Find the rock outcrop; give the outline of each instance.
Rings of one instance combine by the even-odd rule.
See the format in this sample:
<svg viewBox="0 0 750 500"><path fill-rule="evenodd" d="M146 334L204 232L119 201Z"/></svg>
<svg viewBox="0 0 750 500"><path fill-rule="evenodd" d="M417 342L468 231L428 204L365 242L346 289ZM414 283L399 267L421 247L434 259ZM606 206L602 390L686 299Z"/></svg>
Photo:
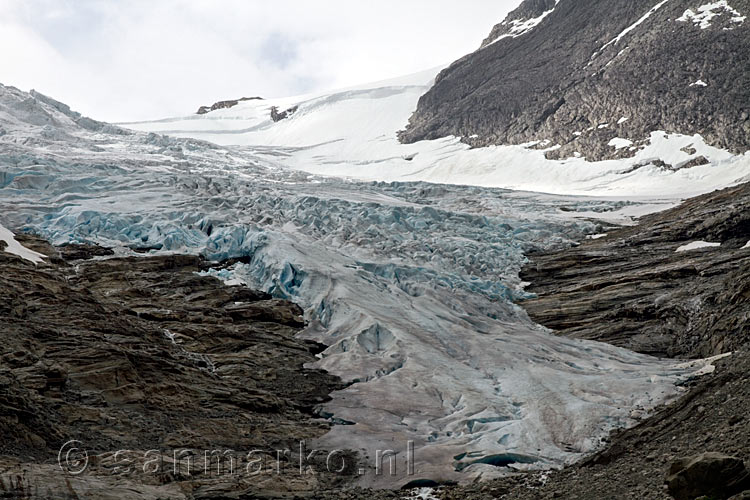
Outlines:
<svg viewBox="0 0 750 500"><path fill-rule="evenodd" d="M667 483L671 495L677 500L693 500L699 497L719 498L724 499L741 492L750 487L750 474L741 459L719 453L706 452L696 456L682 458L673 462L670 467Z"/></svg>
<svg viewBox="0 0 750 500"><path fill-rule="evenodd" d="M329 473L319 456L310 460L311 472L297 473L299 441L325 434L330 424L314 415L314 408L343 384L323 371L304 368L323 347L294 337L303 325L300 307L241 286L227 286L215 278L196 274L206 267L200 257L182 256L91 258L112 253L102 248L73 245L56 249L35 237L17 236L24 245L51 257L39 265L0 251L0 340L3 344L0 383L0 498L226 498L272 496L334 485L342 476ZM292 450L278 460L277 450ZM247 457L253 451L252 471ZM274 474L277 466L288 473ZM231 457L234 471L227 471Z"/></svg>
<svg viewBox="0 0 750 500"><path fill-rule="evenodd" d="M586 241L581 245L562 252L530 255L531 262L521 273L522 279L531 283L527 290L536 294L537 298L521 303L531 318L565 336L603 341L653 355L672 357L705 357L735 350L750 340L750 249L746 245L750 239L750 182L691 199L673 209L643 217L638 225L617 230L603 237ZM705 246L686 251L693 242L715 243L721 246Z"/></svg>
<svg viewBox="0 0 750 500"><path fill-rule="evenodd" d="M277 122L287 118L296 112L299 106L294 106L285 110L280 112L276 106L271 107L270 116L273 122Z"/></svg>
<svg viewBox="0 0 750 500"><path fill-rule="evenodd" d="M225 100L219 101L215 103L210 106L200 106L196 113L197 114L204 114L220 109L225 109L230 108L235 106L241 102L251 100L261 100L264 98L257 96L252 97L243 97L238 99L232 100Z"/></svg>
<svg viewBox="0 0 750 500"><path fill-rule="evenodd" d="M746 71L750 48L750 3L746 0L711 3L693 0L668 1L642 0L623 2L615 0L527 0L492 31L479 50L460 59L438 74L434 86L420 99L418 107L400 137L405 143L456 135L473 146L522 143L547 140L562 147L547 154L555 159L580 153L590 159L630 156L648 140L649 133L656 130L687 134L701 134L709 144L741 153L750 149L750 72ZM630 139L633 148L617 148L608 144L615 137Z"/></svg>

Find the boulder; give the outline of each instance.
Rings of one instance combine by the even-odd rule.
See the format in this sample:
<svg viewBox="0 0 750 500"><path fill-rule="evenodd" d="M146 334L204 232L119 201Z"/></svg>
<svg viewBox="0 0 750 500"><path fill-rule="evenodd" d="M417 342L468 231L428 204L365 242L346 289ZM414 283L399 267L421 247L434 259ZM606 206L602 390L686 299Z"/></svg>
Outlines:
<svg viewBox="0 0 750 500"><path fill-rule="evenodd" d="M707 452L696 456L678 459L671 464L666 482L671 495L678 500L693 500L698 497L705 496L724 499L750 488L750 474L743 463L742 459L714 452Z"/></svg>

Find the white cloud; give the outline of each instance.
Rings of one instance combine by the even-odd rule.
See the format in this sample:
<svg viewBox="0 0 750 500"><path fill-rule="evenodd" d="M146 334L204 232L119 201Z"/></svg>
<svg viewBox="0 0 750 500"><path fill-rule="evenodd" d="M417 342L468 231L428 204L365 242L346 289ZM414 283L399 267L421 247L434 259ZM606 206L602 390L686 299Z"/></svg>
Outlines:
<svg viewBox="0 0 750 500"><path fill-rule="evenodd" d="M0 5L0 82L27 90L33 88L67 103L85 114L112 122L188 114L219 99L256 95L271 97L335 88L401 75L447 63L476 48L495 23L500 21L520 0L474 0L470 4L444 0L383 0L375 2L281 0L270 2L263 0L245 1L131 0L127 2L97 0L4 0Z"/></svg>

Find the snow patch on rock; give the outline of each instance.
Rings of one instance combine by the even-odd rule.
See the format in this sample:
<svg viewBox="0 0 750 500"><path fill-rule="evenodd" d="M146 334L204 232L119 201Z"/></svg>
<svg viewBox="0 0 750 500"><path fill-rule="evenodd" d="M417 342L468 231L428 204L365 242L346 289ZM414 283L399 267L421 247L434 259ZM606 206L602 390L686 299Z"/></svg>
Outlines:
<svg viewBox="0 0 750 500"><path fill-rule="evenodd" d="M608 146L614 147L616 149L620 149L631 146L633 145L633 141L627 140L629 139L615 137L608 142Z"/></svg>
<svg viewBox="0 0 750 500"><path fill-rule="evenodd" d="M509 25L509 32L499 36L482 47L482 49L493 44L502 39L509 38L515 38L524 35L532 30L543 21L543 19L554 11L554 6L553 8L543 12L540 16L523 20L518 19L514 19L510 21L503 21L500 25ZM556 0L556 6L558 2L561 0Z"/></svg>
<svg viewBox="0 0 750 500"><path fill-rule="evenodd" d="M5 242L4 252L16 255L35 264L42 262L46 255L36 252L25 247L16 240L13 233L2 225L0 225L0 241Z"/></svg>
<svg viewBox="0 0 750 500"><path fill-rule="evenodd" d="M648 11L640 18L635 22L626 28L615 37L605 44L591 56L592 61L595 58L609 46L616 45L626 36L643 23L653 14L661 8L668 0L662 0Z"/></svg>
<svg viewBox="0 0 750 500"><path fill-rule="evenodd" d="M712 20L726 12L731 15L730 22L741 24L745 21L746 17L742 15L739 11L730 6L726 0L719 0L719 1L702 5L698 7L697 12L690 9L685 10L682 16L675 20L679 22L691 22L702 29L706 29L712 26Z"/></svg>
<svg viewBox="0 0 750 500"><path fill-rule="evenodd" d="M688 251L705 248L711 248L720 247L721 243L701 241L695 241L681 246L677 248L675 252L683 252Z"/></svg>

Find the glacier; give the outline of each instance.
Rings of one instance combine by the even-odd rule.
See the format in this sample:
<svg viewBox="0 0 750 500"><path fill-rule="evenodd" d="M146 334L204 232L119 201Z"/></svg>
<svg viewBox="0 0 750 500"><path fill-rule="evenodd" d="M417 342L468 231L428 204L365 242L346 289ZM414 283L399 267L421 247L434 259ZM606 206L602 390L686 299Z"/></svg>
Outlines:
<svg viewBox="0 0 750 500"><path fill-rule="evenodd" d="M564 247L605 231L609 222L674 204L682 194L734 183L750 174L747 159L701 145L699 138L655 136L654 147L643 155L676 154L661 141L690 141L713 161L687 173L642 169L630 174L624 162L595 164L546 161L530 148L470 150L454 138L401 147L394 138L424 88L407 80L304 98L298 111L275 128L257 106L288 108L300 99L256 102L193 117L127 125L138 131L88 120L48 97L0 86L0 223L40 234L55 243L92 242L114 247L118 254L184 252L201 255L214 263L208 274L270 292L302 305L308 325L301 335L327 345L316 366L339 376L349 384L320 408L320 416L336 424L314 446L357 450L370 465L380 449L398 451L399 470L395 476L364 468L360 484L396 488L416 479L460 481L506 473L510 470L558 467L597 449L610 430L634 424L651 409L682 394L681 383L710 367L710 359L686 363L641 355L606 344L557 337L529 319L517 302L529 297L517 275L529 252ZM403 469L409 443L414 446L413 476ZM555 195L507 188L539 188L550 185ZM661 190L658 196L646 196L632 187ZM523 183L519 165L528 165L529 182Z"/></svg>

